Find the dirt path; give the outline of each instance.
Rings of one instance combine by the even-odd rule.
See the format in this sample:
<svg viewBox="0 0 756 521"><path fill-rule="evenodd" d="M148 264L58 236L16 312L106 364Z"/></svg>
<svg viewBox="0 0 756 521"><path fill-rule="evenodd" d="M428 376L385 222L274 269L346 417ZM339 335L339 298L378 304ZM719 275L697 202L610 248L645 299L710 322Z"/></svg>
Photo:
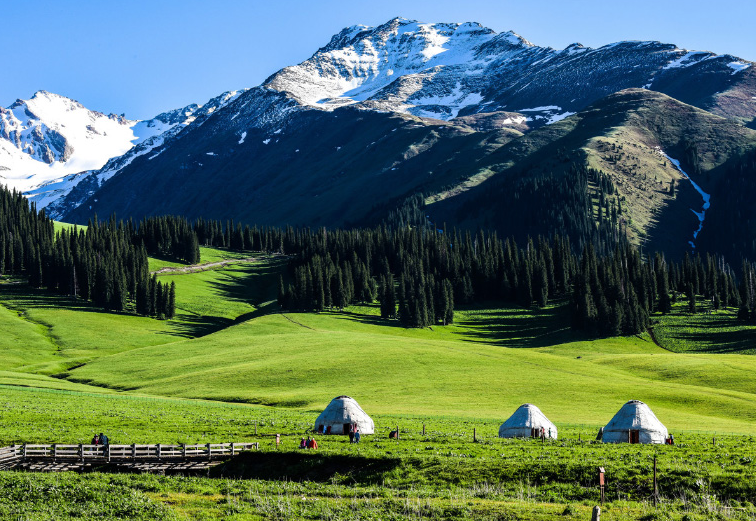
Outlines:
<svg viewBox="0 0 756 521"><path fill-rule="evenodd" d="M314 331L314 329L297 321L282 313L279 314L289 321L304 328L309 329Z"/></svg>
<svg viewBox="0 0 756 521"><path fill-rule="evenodd" d="M236 263L249 263L254 262L257 260L254 256L242 259L231 259L208 263L177 267L166 267L150 272L150 274L157 274L157 275L169 273L191 273Z"/></svg>

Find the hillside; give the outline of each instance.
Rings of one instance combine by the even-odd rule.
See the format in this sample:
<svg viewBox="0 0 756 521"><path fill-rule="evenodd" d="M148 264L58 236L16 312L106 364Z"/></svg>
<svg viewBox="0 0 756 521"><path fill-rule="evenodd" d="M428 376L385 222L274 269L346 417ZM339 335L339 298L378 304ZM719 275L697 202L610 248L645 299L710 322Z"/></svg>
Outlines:
<svg viewBox="0 0 756 521"><path fill-rule="evenodd" d="M683 299L668 316L654 315L656 341L676 352L658 347L649 335L588 341L572 331L563 301L539 310L509 306L457 309L454 325L411 330L379 318L376 304L320 313L280 313L274 299L285 261L281 256L202 248L202 269L151 257L148 267L163 281L177 284L177 315L173 320L158 320L125 313L105 313L91 305L47 291L30 289L16 278L0 278L0 388L4 421L0 427L2 443L88 443L94 432L106 432L114 443L175 443L258 442L261 448L211 470L211 477L179 477L91 472L86 475L0 472L0 480L8 493L0 497L0 512L47 513L54 518L150 519L256 517L278 511L283 518L363 515L465 519L483 516L518 516L523 519L585 519L599 499L593 476L598 465L610 469L604 514L613 519L642 519L662 512L671 519L705 518L710 507L699 502L710 493L747 506L722 519L746 519L753 488L753 449L749 441L756 423L755 357L751 356L755 326L743 326L733 308L714 311L703 301L699 314L690 314ZM676 446L613 445L591 442L597 431L630 398L646 400L677 440ZM320 437L318 451L302 451L295 447L327 402L343 392L354 396L376 422L376 434L353 446L345 437ZM534 401L559 428L559 440L498 439L498 426L518 405ZM661 503L657 508L647 502L654 458L659 464ZM400 427L402 440L387 440L388 431ZM689 499L685 505L676 499L682 490ZM286 504L271 508L269 497ZM108 497L107 506L91 497Z"/></svg>
<svg viewBox="0 0 756 521"><path fill-rule="evenodd" d="M177 283L177 319L164 321L120 313L104 313L91 306L43 291L31 291L4 281L0 295L0 318L4 330L0 384L79 390L106 389L121 393L252 403L310 411L339 393L354 394L375 413L491 418L524 402L535 402L552 411L553 421L599 425L620 403L632 397L650 402L675 430L713 430L724 421L731 432L750 432L756 417L756 391L750 378L756 359L746 354L727 355L727 364L720 363L723 355L672 353L659 348L646 336L587 341L569 329L566 309L561 303L539 311L510 307L458 310L454 326L407 330L394 321L379 320L377 307L353 307L344 312L278 314L274 301L282 260L263 256L255 263L240 262L201 272L159 275L160 281ZM721 315L723 336L712 339L711 351L724 349L727 325L736 320L730 313ZM229 256L221 250L202 249L206 262ZM675 317L665 337L679 345L676 327L682 317ZM745 328L736 340L746 342L752 328ZM152 260L151 270L172 266ZM98 330L117 332L103 340ZM550 384L533 387L532 381Z"/></svg>
<svg viewBox="0 0 756 521"><path fill-rule="evenodd" d="M497 150L487 158L480 171L495 172L482 183L468 191L452 190L427 198L425 211L437 222L457 222L469 227L480 225L491 227L522 237L559 231L575 236L578 222L588 229L596 222L610 219L610 208L622 209L613 224L622 228L635 243L679 258L697 240L692 236L701 223L691 209L700 212L703 202L700 194L673 163L676 159L690 178L707 193L721 193L719 187L729 182L729 190L737 191L726 172L728 165L738 160L744 152L756 148L756 133L735 122L680 102L663 94L632 88L607 97L583 111L560 122L535 130ZM573 205L565 204L567 187L573 188L571 171L577 166L606 174L611 185L604 195L603 216L599 216L598 205L602 190L595 174L588 185L577 190ZM731 238L715 234L717 229L704 225L700 231L700 241L706 244L708 251L726 251ZM723 211L713 198L707 216Z"/></svg>
<svg viewBox="0 0 756 521"><path fill-rule="evenodd" d="M275 72L260 86L247 91L141 157L117 164L95 182L87 181L49 209L57 216L81 223L96 213L140 216L167 213L223 219L232 218L252 224L320 226L373 225L388 220L424 224L426 214L439 226L494 227L502 234L522 236L559 230L579 242L600 237L609 244L625 227L634 242L681 256L696 229L697 193L669 159L664 162L655 147L670 155L705 190L716 190L707 179L699 183L697 177L752 149L753 133L741 126L756 117L756 73L751 63L732 56L686 50L658 42L620 42L594 49L575 44L561 50L539 47L513 32L497 33L478 24L426 24L396 18L376 28L357 26L344 29L304 62ZM512 179L555 174L573 168L591 170L589 185L567 195L548 181L535 182L542 196L520 194L516 204L499 205L494 201L507 201ZM624 202L628 213L603 228L597 205L606 203L595 190L599 179L592 170L604 171L619 190L616 203ZM705 226L699 242L712 252L724 245L705 240ZM667 196L672 181L679 190Z"/></svg>
<svg viewBox="0 0 756 521"><path fill-rule="evenodd" d="M242 122L228 126L226 122L213 119L192 130L177 143L161 152L158 158L141 157L132 162L133 174L122 173L104 185L88 203L69 214L76 221L86 220L91 213L116 211L121 215L139 215L180 214L195 218L203 216L251 223L337 226L352 222L362 222L374 215L376 205L391 208L417 192L436 191L465 177L483 157L522 133L512 128L478 133L468 127L402 115L364 111L347 107L328 112L312 110L294 112L276 130L246 129ZM241 98L228 109L257 110L243 106ZM176 166L166 170L167 163Z"/></svg>

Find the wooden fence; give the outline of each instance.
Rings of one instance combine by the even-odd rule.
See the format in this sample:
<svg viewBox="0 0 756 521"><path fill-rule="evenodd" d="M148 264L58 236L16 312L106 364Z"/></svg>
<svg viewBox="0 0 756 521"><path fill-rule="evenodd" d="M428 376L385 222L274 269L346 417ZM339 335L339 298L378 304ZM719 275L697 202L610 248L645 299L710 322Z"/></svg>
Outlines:
<svg viewBox="0 0 756 521"><path fill-rule="evenodd" d="M197 444L165 445L161 444L99 445L35 444L26 444L0 448L0 466L24 462L48 461L57 462L122 462L179 461L193 460L208 461L232 457L241 452L259 449L259 443L210 443L206 444Z"/></svg>
<svg viewBox="0 0 756 521"><path fill-rule="evenodd" d="M0 448L0 469L10 468L16 464L19 461L20 457L17 450L15 446L13 447L4 447Z"/></svg>

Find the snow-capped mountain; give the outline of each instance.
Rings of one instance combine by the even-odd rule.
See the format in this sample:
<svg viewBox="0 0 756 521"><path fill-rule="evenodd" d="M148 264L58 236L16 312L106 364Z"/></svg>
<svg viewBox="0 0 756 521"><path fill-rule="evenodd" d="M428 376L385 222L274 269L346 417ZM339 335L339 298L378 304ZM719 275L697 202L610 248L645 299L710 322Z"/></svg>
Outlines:
<svg viewBox="0 0 756 521"><path fill-rule="evenodd" d="M753 63L728 55L719 55L709 52L692 52L658 42L621 42L593 49L575 43L562 50L540 47L511 32L497 33L476 23L429 24L397 18L375 28L355 26L344 29L309 59L298 65L284 68L264 82L266 87L288 93L303 105L326 110L350 104L447 120L465 114L500 111L521 112L539 124L557 121L601 97L626 88L673 89L681 76L692 75L705 82L716 76L723 89L739 81L746 71L753 73ZM732 115L756 117L756 103L739 108Z"/></svg>
<svg viewBox="0 0 756 521"><path fill-rule="evenodd" d="M154 151L153 158L160 154L160 148L168 141L175 138L183 129L192 124L200 124L215 111L234 100L242 91L232 91L221 94L202 105L193 104L160 114L151 120L130 122L133 136L130 146L125 153L110 156L102 167L74 173L60 178L46 181L24 192L40 208L46 208L47 214L56 218L61 216L67 211L77 206L96 191L103 183L131 163L136 158Z"/></svg>
<svg viewBox="0 0 756 521"><path fill-rule="evenodd" d="M6 109L0 107L0 182L16 189L26 190L39 183L80 171L99 168L111 157L120 156L130 148L137 137L132 128L138 123L115 115L107 115L89 110L74 100L44 91L39 91L29 100L18 100Z"/></svg>
<svg viewBox="0 0 756 521"><path fill-rule="evenodd" d="M274 147L283 137L307 126L310 132L329 133L331 129L313 127L313 120L324 126L336 124L337 117L319 118L318 114L333 114L346 107L377 113L395 113L448 122L481 133L503 128L522 133L564 119L615 92L630 88L657 90L686 103L741 122L756 121L756 69L752 63L732 56L684 50L661 42L621 42L593 49L575 43L561 50L537 46L513 32L497 33L476 23L429 24L397 18L377 27L354 26L344 29L303 63L280 70L259 86L240 93L225 93L202 107L190 106L146 122L123 122L133 136L126 154L113 158L97 170L68 170L68 177L53 176L28 194L55 217L62 217L81 205L84 211L148 212L150 195L135 192L151 187L144 178L145 172L158 172L166 179L176 177L169 186L180 187L194 204L211 193L190 193L185 181L193 176L211 186L223 177L221 189L233 194L242 177L256 173L257 165L277 161L281 155ZM100 186L111 177L120 187L98 203ZM67 153L50 140L51 157L64 157ZM181 197L169 211L181 213ZM344 143L333 143L333 151L339 151ZM125 207L113 198L129 199ZM133 182L130 176L141 177L141 183Z"/></svg>

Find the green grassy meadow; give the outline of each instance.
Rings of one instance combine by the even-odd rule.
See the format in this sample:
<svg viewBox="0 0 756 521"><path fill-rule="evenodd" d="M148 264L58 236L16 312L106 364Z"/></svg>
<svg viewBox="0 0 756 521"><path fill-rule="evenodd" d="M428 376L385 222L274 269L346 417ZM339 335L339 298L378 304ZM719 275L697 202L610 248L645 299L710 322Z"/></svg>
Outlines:
<svg viewBox="0 0 756 521"><path fill-rule="evenodd" d="M280 313L274 299L286 259L261 254L254 263L238 262L191 273L164 273L158 280L177 285L177 317L167 321L101 311L83 302L28 288L18 280L0 279L0 445L23 443L82 443L103 429L114 443L189 443L260 441L261 454L216 471L215 477L122 476L96 473L83 477L0 472L0 487L13 492L0 498L0 518L39 519L554 519L587 519L596 500L594 467L607 466L611 493L604 519L755 519L756 473L753 437L756 433L756 357L751 355L755 328L738 325L732 310L690 315L681 301L668 316L654 316L655 343L649 335L589 340L570 330L564 302L539 310L491 305L456 311L454 325L418 330L381 320L376 305L353 306L343 312ZM376 421L377 433L356 447L337 437L324 439L317 454L305 455L294 447L330 399L341 394L353 396ZM629 398L646 401L679 442L675 447L618 446L588 443ZM536 403L561 431L558 442L498 439L498 427L521 403ZM650 461L656 453L667 484L662 485L663 504L655 509L649 500ZM251 256L203 247L202 263L244 259ZM182 265L151 258L150 270ZM99 490L118 489L108 501L93 500ZM401 427L401 442L385 439L394 426ZM276 432L283 435L282 447L276 450L271 439ZM21 490L28 490L30 501L19 501Z"/></svg>

